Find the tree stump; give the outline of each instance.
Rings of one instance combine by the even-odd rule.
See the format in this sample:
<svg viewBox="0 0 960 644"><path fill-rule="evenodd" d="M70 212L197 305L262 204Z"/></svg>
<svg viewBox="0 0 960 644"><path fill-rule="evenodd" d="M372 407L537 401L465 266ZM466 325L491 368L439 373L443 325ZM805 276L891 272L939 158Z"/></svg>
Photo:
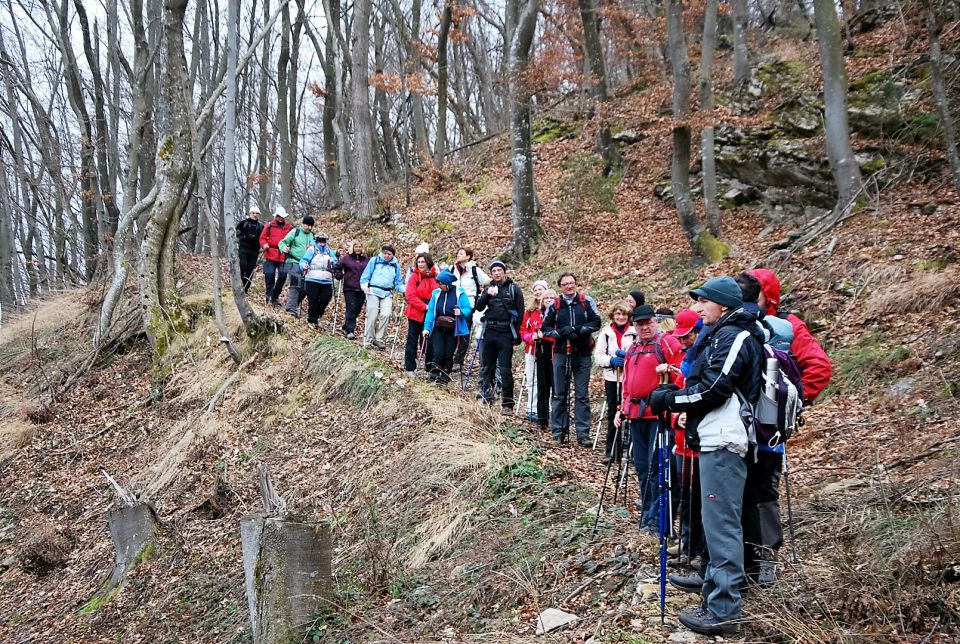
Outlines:
<svg viewBox="0 0 960 644"><path fill-rule="evenodd" d="M110 511L107 517L109 527L115 551L115 565L110 577L91 599L80 609L79 614L83 615L93 612L114 597L128 573L138 564L152 558L155 553L154 543L158 522L154 509L147 503L138 502L131 506L126 506Z"/></svg>
<svg viewBox="0 0 960 644"><path fill-rule="evenodd" d="M299 640L304 630L315 618L331 595L331 540L328 525L322 524L314 525L261 516L252 516L241 520L241 535L246 591L251 618L254 644L288 643L293 640Z"/></svg>

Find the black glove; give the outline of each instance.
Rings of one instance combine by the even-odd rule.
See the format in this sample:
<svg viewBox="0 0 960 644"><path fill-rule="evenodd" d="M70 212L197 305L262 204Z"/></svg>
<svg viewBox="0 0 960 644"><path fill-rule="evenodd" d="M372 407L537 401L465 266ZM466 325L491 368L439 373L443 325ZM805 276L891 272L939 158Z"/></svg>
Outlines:
<svg viewBox="0 0 960 644"><path fill-rule="evenodd" d="M586 326L585 326L578 327L577 332L580 335L586 336L591 334L591 330Z"/></svg>
<svg viewBox="0 0 960 644"><path fill-rule="evenodd" d="M659 385L650 395L648 405L656 415L667 410L673 405L675 398L675 392L680 388L674 384Z"/></svg>
<svg viewBox="0 0 960 644"><path fill-rule="evenodd" d="M577 333L573 326L565 326L560 331L560 337L565 338L573 339L577 337Z"/></svg>

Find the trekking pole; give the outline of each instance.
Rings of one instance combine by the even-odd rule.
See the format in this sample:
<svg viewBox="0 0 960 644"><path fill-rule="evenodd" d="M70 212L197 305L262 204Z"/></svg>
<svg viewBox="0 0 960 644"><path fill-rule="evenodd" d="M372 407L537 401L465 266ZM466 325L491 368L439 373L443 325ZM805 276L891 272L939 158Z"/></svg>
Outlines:
<svg viewBox="0 0 960 644"><path fill-rule="evenodd" d="M603 508L603 503L609 479L612 463L612 459L607 463L603 486L602 485L600 499L591 536L591 542L595 536L598 525L600 514ZM620 427L615 427L614 440L615 441L619 439Z"/></svg>
<svg viewBox="0 0 960 644"><path fill-rule="evenodd" d="M331 333L334 334L336 333L336 325L338 313L340 296L342 292L343 282L342 278L339 282L334 299L334 310L333 317L331 325Z"/></svg>
<svg viewBox="0 0 960 644"><path fill-rule="evenodd" d="M482 338L479 338L476 345L470 362L470 366L468 370L461 394L464 395L469 385L470 379L473 374L476 360L478 354L480 349Z"/></svg>
<svg viewBox="0 0 960 644"><path fill-rule="evenodd" d="M623 505L627 508L627 492L628 488L626 481L632 461L632 457L633 445L629 430L629 420L624 418L624 422L628 425L624 433L626 437L627 445L621 458L621 464L622 468L618 473L619 478L615 492L615 496L618 489L623 488Z"/></svg>
<svg viewBox="0 0 960 644"><path fill-rule="evenodd" d="M561 442L565 443L569 435L570 424L571 420L570 411L570 395L572 371L572 346L568 338L565 350L566 357L564 374L565 396L563 408L565 416L566 429L561 438Z"/></svg>
<svg viewBox="0 0 960 644"><path fill-rule="evenodd" d="M517 396L514 402L514 415L516 416L520 413L521 403L525 389L526 385L527 377L525 363L524 364L524 370L521 378L520 385Z"/></svg>
<svg viewBox="0 0 960 644"><path fill-rule="evenodd" d="M424 362L430 335L421 335L418 345L417 359L417 369L423 368L426 372L426 366Z"/></svg>
<svg viewBox="0 0 960 644"><path fill-rule="evenodd" d="M796 564L799 560L797 555L796 540L792 507L792 498L786 449L786 445L784 443L783 462L782 471L784 476L786 496L787 496L788 526L791 539L792 563Z"/></svg>
<svg viewBox="0 0 960 644"><path fill-rule="evenodd" d="M401 306L395 318L394 323L395 328L394 333L390 354L389 354L391 359L393 358L395 353L397 344L399 331L400 327L400 318L402 315L403 307ZM393 317L392 312L391 313L391 317Z"/></svg>
<svg viewBox="0 0 960 644"><path fill-rule="evenodd" d="M665 417L668 412L660 414L660 421L657 436L657 441L659 456L659 474L658 478L659 488L659 541L660 587L660 611L661 622L663 626L665 619L666 566L667 534L668 506L666 464L667 441Z"/></svg>
<svg viewBox="0 0 960 644"><path fill-rule="evenodd" d="M597 424L597 428L595 436L593 441L592 448L595 451L597 447L600 435L602 425L607 408L607 402L605 399L601 407L599 416Z"/></svg>

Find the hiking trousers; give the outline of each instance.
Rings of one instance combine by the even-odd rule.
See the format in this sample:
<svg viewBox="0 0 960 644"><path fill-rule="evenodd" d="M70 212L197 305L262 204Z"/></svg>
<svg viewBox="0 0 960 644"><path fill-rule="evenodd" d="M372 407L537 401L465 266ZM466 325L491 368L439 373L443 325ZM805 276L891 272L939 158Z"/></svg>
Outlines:
<svg viewBox="0 0 960 644"><path fill-rule="evenodd" d="M270 303L276 304L285 284L287 277L287 270L285 262L281 262L273 260L264 260L263 267L263 271L265 286L265 294Z"/></svg>
<svg viewBox="0 0 960 644"><path fill-rule="evenodd" d="M366 296L366 305L367 315L364 332L364 346L368 345L374 341L383 342L390 319L392 315L392 295L381 298L372 293Z"/></svg>
<svg viewBox="0 0 960 644"><path fill-rule="evenodd" d="M656 456L656 441L658 425L658 421L654 419L641 419L629 419L630 440L633 446L632 451L634 467L638 482L640 496L642 504L641 527L659 530L659 461Z"/></svg>
<svg viewBox="0 0 960 644"><path fill-rule="evenodd" d="M537 378L536 357L534 354L524 353L524 372L526 383L526 400L524 406L524 412L528 416L537 414L537 408L538 386Z"/></svg>
<svg viewBox="0 0 960 644"><path fill-rule="evenodd" d="M364 306L365 296L361 291L348 290L345 288L343 292L345 303L345 314L343 326L343 330L345 334L354 333L356 329L357 319Z"/></svg>
<svg viewBox="0 0 960 644"><path fill-rule="evenodd" d="M408 318L408 330L406 340L404 356L404 370L408 372L416 371L417 365L418 351L422 342L427 342L424 357L424 368L427 373L432 372L433 362L433 343L429 340L422 340L422 333L424 329L424 322Z"/></svg>
<svg viewBox="0 0 960 644"><path fill-rule="evenodd" d="M287 270L290 279L288 293L287 303L285 309L287 313L298 315L301 304L306 295L304 285L305 281L303 272L297 264L288 263Z"/></svg>
<svg viewBox="0 0 960 644"><path fill-rule="evenodd" d="M756 463L750 455L747 459L747 475L744 492L741 524L743 529L745 574L753 580L760 574L760 560L773 560L783 541L783 535L779 507L779 484L782 467L782 453L756 450Z"/></svg>
<svg viewBox="0 0 960 644"><path fill-rule="evenodd" d="M704 584L701 592L705 606L716 619L724 621L741 619L741 597L739 586L745 580L744 569L741 518L742 502L747 472L747 464L744 458L728 450L700 452L701 513L709 560L703 572Z"/></svg>
<svg viewBox="0 0 960 644"><path fill-rule="evenodd" d="M333 295L333 288L332 284L306 281L304 285L306 296L308 300L308 323L317 324L319 320L323 315Z"/></svg>
<svg viewBox="0 0 960 644"><path fill-rule="evenodd" d="M429 338L428 350L432 351L432 368L431 373L435 376L437 384L444 384L449 383L455 353L458 346L458 342L466 340L466 336L461 337L455 336L454 329L440 329L435 327Z"/></svg>
<svg viewBox="0 0 960 644"><path fill-rule="evenodd" d="M238 256L241 280L242 287L245 293L248 293L251 283L252 275L256 267L259 253L258 249L250 249L238 248Z"/></svg>
<svg viewBox="0 0 960 644"><path fill-rule="evenodd" d="M545 342L540 341L535 343L536 349L537 408L538 424L543 428L548 428L550 420L550 403L553 385L553 373L552 348Z"/></svg>
<svg viewBox="0 0 960 644"><path fill-rule="evenodd" d="M553 359L553 388L551 426L553 438L557 440L565 439L569 432L570 421L569 404L569 389L571 384L567 377L567 364L570 360L573 384L574 414L575 430L578 441L589 441L591 416L588 387L593 356L561 353L555 353Z"/></svg>
<svg viewBox="0 0 960 644"><path fill-rule="evenodd" d="M488 327L485 331L480 351L481 367L480 387L483 399L491 402L495 394L495 377L498 366L500 371L501 381L501 399L502 407L506 409L512 409L514 405L514 382L512 369L513 343L513 335L511 330Z"/></svg>

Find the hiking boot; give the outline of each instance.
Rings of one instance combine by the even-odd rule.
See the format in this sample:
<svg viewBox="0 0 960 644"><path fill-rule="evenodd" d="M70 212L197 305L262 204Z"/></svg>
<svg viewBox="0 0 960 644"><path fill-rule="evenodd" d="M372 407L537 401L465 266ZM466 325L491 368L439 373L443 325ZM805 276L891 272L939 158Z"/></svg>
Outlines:
<svg viewBox="0 0 960 644"><path fill-rule="evenodd" d="M592 447L592 443L590 439L588 438L578 438L577 441L578 446L583 447L589 448Z"/></svg>
<svg viewBox="0 0 960 644"><path fill-rule="evenodd" d="M405 371L405 375L409 378L411 379L415 379L416 375L416 371Z"/></svg>
<svg viewBox="0 0 960 644"><path fill-rule="evenodd" d="M387 347L386 346L384 342L379 340L374 340L371 345L378 349L383 350Z"/></svg>
<svg viewBox="0 0 960 644"><path fill-rule="evenodd" d="M697 571L701 569L702 558L699 555L690 560L688 564L691 569Z"/></svg>
<svg viewBox="0 0 960 644"><path fill-rule="evenodd" d="M671 568L687 568L689 564L689 558L685 555L681 555L678 557L671 557L667 559L667 566Z"/></svg>
<svg viewBox="0 0 960 644"><path fill-rule="evenodd" d="M699 606L683 608L679 616L679 621L690 630L696 633L709 636L727 636L738 635L741 630L740 622L732 620L721 621L716 618L707 610Z"/></svg>
<svg viewBox="0 0 960 644"><path fill-rule="evenodd" d="M704 582L703 578L698 571L694 571L684 574L671 574L668 579L671 585L685 592L695 593L699 593L703 586Z"/></svg>
<svg viewBox="0 0 960 644"><path fill-rule="evenodd" d="M667 555L673 557L677 557L679 553L679 544L677 544L668 547L666 551Z"/></svg>
<svg viewBox="0 0 960 644"><path fill-rule="evenodd" d="M774 585L777 581L776 570L776 562L763 560L760 563L760 569L756 581L756 585L763 587Z"/></svg>
<svg viewBox="0 0 960 644"><path fill-rule="evenodd" d="M610 464L613 459L610 455L606 455L601 461L603 465L607 465Z"/></svg>
<svg viewBox="0 0 960 644"><path fill-rule="evenodd" d="M350 332L351 333L347 333L345 337L349 340L354 340L356 337L354 333Z"/></svg>

